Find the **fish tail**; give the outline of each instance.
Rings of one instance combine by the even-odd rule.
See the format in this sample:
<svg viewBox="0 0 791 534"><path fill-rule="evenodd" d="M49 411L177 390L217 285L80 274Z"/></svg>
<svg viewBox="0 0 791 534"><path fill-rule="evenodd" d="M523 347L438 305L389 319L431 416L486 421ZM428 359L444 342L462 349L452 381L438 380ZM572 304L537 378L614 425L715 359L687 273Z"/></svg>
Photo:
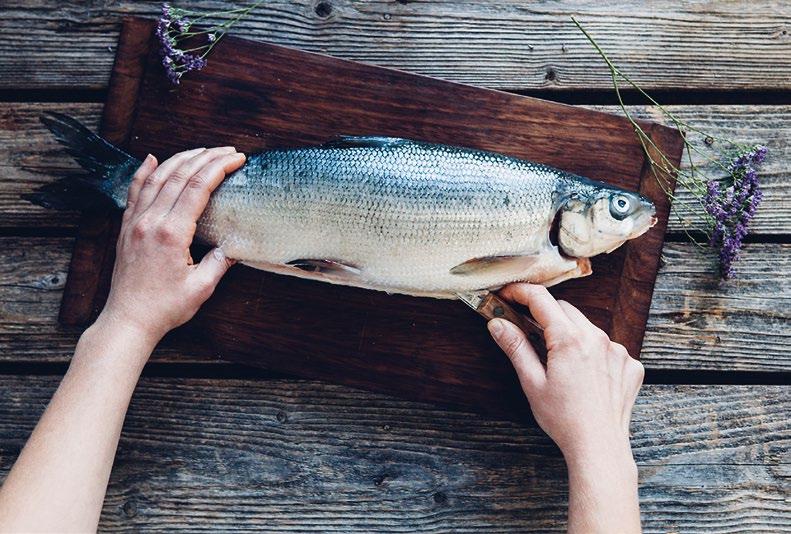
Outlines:
<svg viewBox="0 0 791 534"><path fill-rule="evenodd" d="M64 114L55 112L46 112L39 119L50 130L67 151L89 174L85 175L70 175L36 189L33 193L24 194L23 198L35 204L54 209L65 210L89 210L111 206L124 208L127 189L135 170L141 162L92 132L77 120Z"/></svg>

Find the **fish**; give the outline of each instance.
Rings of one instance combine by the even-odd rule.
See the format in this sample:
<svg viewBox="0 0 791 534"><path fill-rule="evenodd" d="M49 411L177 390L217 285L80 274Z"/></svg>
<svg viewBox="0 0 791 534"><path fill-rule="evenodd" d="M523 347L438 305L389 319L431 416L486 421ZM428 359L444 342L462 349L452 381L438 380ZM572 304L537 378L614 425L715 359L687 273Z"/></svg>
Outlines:
<svg viewBox="0 0 791 534"><path fill-rule="evenodd" d="M590 257L611 251L644 233L657 222L654 203L640 194L545 165L493 152L392 137L370 136L342 136L317 146L265 150L247 157L246 164L228 176L214 192L197 224L196 239L222 249L226 256L251 267L275 273L374 290L424 297L455 299L458 294L494 290L508 284L522 281L549 286L592 273ZM95 204L96 193L115 209L124 209L128 186L141 161L98 136L73 118L50 111L41 120L89 175L64 178L25 196L29 201L49 207L86 209Z"/></svg>

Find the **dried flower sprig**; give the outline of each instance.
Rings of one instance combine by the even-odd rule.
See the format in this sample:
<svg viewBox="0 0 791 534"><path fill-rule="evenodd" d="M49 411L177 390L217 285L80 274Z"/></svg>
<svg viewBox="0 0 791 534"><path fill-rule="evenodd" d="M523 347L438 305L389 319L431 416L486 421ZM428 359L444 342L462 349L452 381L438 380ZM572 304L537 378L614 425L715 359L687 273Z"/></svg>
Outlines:
<svg viewBox="0 0 791 534"><path fill-rule="evenodd" d="M705 234L709 245L718 252L721 277L726 278L733 276L733 262L737 260L750 222L754 217L762 198L757 169L767 156L767 147L758 145L747 145L709 135L680 119L650 96L616 66L592 37L575 18L570 18L603 59L609 69L620 108L630 122L651 166L652 173L669 197L673 199L676 213L682 226L693 241L697 242L693 234L697 230ZM641 127L623 101L620 86L621 80L630 86L657 108L672 124L682 132L684 150L688 163L687 168L681 168L673 163ZM676 176L676 181L691 193L692 200L684 200L674 196L667 176ZM685 132L694 132L703 136L712 153L708 154L689 140ZM711 163L721 175L709 176L696 165L693 155L704 157L704 163ZM700 218L704 223L702 229L689 222ZM681 215L685 212L698 217L686 218Z"/></svg>
<svg viewBox="0 0 791 534"><path fill-rule="evenodd" d="M162 64L165 69L168 80L173 84L178 85L183 75L191 71L199 70L205 67L207 63L207 57L211 51L227 32L235 24L257 7L262 4L264 0L260 0L247 7L231 10L203 13L173 7L167 3L163 3L161 13L155 33L160 45L160 51L162 58ZM208 18L230 17L227 21L197 30L195 26ZM200 38L205 35L205 43L188 49L182 47L187 39Z"/></svg>

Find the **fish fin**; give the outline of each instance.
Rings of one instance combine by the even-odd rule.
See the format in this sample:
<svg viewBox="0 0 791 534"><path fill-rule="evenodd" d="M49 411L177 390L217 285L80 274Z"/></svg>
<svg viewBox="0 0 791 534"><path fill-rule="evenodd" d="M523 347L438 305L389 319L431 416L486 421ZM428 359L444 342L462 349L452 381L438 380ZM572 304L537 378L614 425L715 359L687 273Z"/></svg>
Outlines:
<svg viewBox="0 0 791 534"><path fill-rule="evenodd" d="M542 285L546 287L550 287L570 279L585 277L592 274L592 266L589 258L576 258L576 266L570 270L549 278L531 281L531 283L534 283Z"/></svg>
<svg viewBox="0 0 791 534"><path fill-rule="evenodd" d="M297 259L287 263L287 265L298 268L305 271L342 277L357 276L360 274L360 268L334 260L324 259Z"/></svg>
<svg viewBox="0 0 791 534"><path fill-rule="evenodd" d="M395 137L373 136L341 136L322 145L327 148L363 148L361 147L378 148L400 146L414 144L417 142L407 139Z"/></svg>
<svg viewBox="0 0 791 534"><path fill-rule="evenodd" d="M123 208L126 200L126 191L134 171L142 163L92 132L78 121L64 114L55 112L45 112L40 118L41 122L53 133L57 141L63 145L66 150L90 175L71 175L49 184L40 187L34 191L23 195L24 199L47 208L58 209L77 209L85 211L100 210L113 205L117 208Z"/></svg>
<svg viewBox="0 0 791 534"><path fill-rule="evenodd" d="M458 265L450 269L450 273L456 275L468 275L495 270L507 270L513 272L517 272L526 271L538 261L542 257L539 255L509 255L505 256L493 256L474 258Z"/></svg>

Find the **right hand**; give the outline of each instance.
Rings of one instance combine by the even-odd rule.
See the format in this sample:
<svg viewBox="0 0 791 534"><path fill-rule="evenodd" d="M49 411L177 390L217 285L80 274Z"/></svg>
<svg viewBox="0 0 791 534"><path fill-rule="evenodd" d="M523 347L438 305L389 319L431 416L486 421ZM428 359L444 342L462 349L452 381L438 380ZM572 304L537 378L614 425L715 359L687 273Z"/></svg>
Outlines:
<svg viewBox="0 0 791 534"><path fill-rule="evenodd" d="M128 192L128 198L119 237L110 293L105 307L97 322L108 322L132 329L148 341L155 343L167 332L189 320L211 293L232 262L217 247L195 265L189 251L199 218L205 209L211 194L229 173L239 168L245 162L245 155L230 147L207 149L202 148L178 153L158 166L155 157L149 155L135 174Z"/></svg>
<svg viewBox="0 0 791 534"><path fill-rule="evenodd" d="M643 364L631 357L622 345L612 342L604 332L593 324L576 308L567 302L555 300L543 286L519 283L507 286L499 293L503 298L528 306L532 315L543 326L548 355L545 369L523 332L515 325L503 319L492 319L488 325L492 336L512 362L536 420L543 430L555 441L568 461L604 452L633 462L629 442L629 427L633 405L644 376Z"/></svg>

